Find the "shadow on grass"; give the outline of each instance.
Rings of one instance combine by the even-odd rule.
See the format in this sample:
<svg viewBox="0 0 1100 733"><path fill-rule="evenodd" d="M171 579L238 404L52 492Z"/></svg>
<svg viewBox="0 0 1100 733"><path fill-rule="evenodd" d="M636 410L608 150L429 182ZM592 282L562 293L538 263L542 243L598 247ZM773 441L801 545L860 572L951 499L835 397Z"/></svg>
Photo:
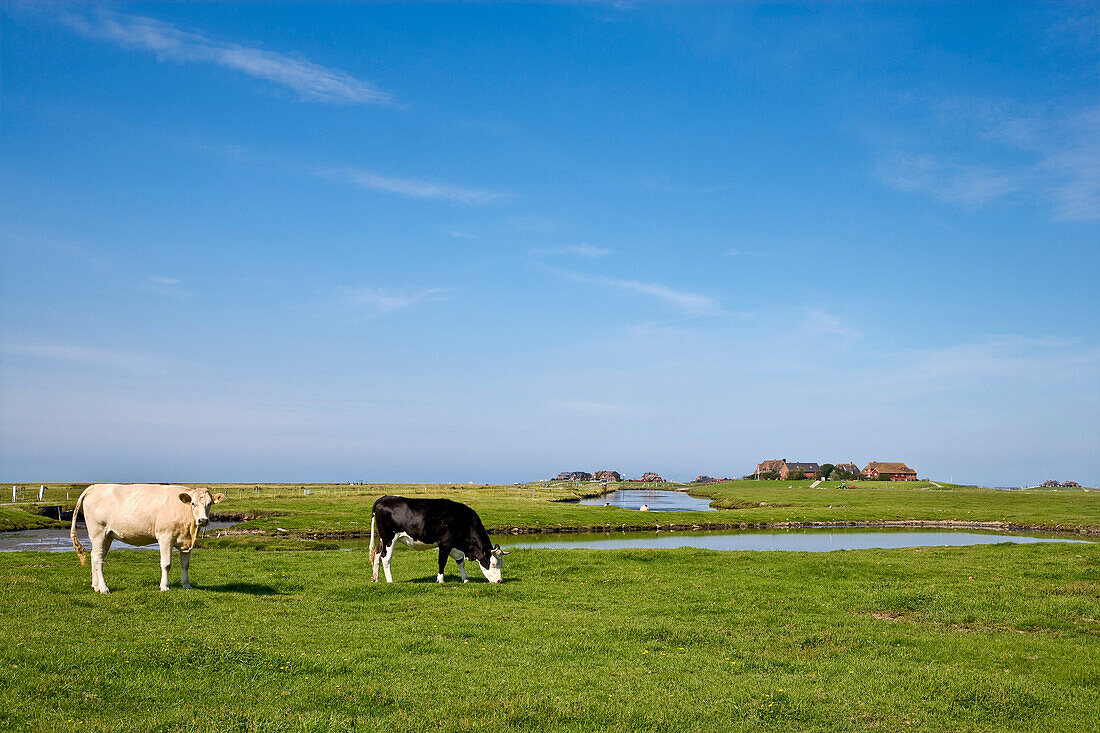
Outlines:
<svg viewBox="0 0 1100 733"><path fill-rule="evenodd" d="M242 593L259 596L282 595L287 594L271 586L249 583L236 582L219 585L210 585L196 586L196 589L206 591L226 593Z"/></svg>
<svg viewBox="0 0 1100 733"><path fill-rule="evenodd" d="M428 576L421 578L415 578L404 582L412 584L437 584L436 576ZM451 576L445 576L445 581L444 585L463 585L460 576L449 577ZM485 584L489 585L488 581L483 578L476 578L471 576L467 585L476 584ZM506 584L514 582L520 582L519 578L512 578L504 577L500 584Z"/></svg>

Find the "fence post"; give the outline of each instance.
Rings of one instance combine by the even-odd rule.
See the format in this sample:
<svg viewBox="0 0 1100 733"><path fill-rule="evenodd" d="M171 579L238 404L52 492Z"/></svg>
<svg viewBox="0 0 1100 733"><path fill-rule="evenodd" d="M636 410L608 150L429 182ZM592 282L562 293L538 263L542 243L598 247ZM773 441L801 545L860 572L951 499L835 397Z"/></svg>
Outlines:
<svg viewBox="0 0 1100 733"><path fill-rule="evenodd" d="M40 485L39 495L38 500L40 502L44 501L44 499L46 487L45 485Z"/></svg>
<svg viewBox="0 0 1100 733"><path fill-rule="evenodd" d="M13 485L12 488L12 503L17 503L17 496L18 486Z"/></svg>

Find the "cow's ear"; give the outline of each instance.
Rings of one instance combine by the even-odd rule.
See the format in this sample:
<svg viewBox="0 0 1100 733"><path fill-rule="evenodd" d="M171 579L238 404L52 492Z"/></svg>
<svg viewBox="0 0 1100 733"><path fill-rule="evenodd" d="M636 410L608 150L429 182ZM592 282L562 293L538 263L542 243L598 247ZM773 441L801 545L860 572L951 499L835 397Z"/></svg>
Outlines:
<svg viewBox="0 0 1100 733"><path fill-rule="evenodd" d="M190 494L185 492L181 492L178 496L181 502L186 504L190 504L192 502L192 498Z"/></svg>
<svg viewBox="0 0 1100 733"><path fill-rule="evenodd" d="M215 504L219 503L227 497L222 493L215 493L212 498Z"/></svg>

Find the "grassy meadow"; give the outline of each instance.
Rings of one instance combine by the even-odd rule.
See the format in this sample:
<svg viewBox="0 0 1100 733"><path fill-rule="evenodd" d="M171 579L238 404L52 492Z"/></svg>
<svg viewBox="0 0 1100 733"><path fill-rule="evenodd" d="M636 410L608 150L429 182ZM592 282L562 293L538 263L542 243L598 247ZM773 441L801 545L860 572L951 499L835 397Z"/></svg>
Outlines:
<svg viewBox="0 0 1100 733"><path fill-rule="evenodd" d="M449 497L470 503L494 532L597 530L662 526L750 526L780 522L981 521L1086 533L1100 532L1100 493L1080 490L1011 492L925 484L809 488L809 483L739 481L697 487L720 511L654 513L560 502L593 490L587 485L459 486L213 485L230 497L217 511L246 520L237 534L206 538L192 562L193 591L180 591L178 560L170 593L161 593L155 552L113 551L105 564L111 596L96 595L74 553L0 552L0 608L5 609L0 662L0 730L144 731L564 730L1035 731L1090 729L1100 700L1100 542L803 553L678 550L516 550L505 559L505 582L493 587L471 566L471 584L461 585L452 563L445 586L435 584L435 552L397 551L394 584L372 584L365 550L334 550L340 537L368 533L370 505L382 493ZM0 526L56 524L15 508L1 508ZM49 485L47 500L72 506L81 485Z"/></svg>
<svg viewBox="0 0 1100 733"><path fill-rule="evenodd" d="M9 730L140 731L348 731L831 730L1076 731L1094 728L1100 703L1100 544L1053 543L824 553L728 553L698 550L627 551L527 550L506 557L505 582L493 587L474 570L472 583L434 584L434 553L397 552L394 584L370 584L366 552L258 552L239 549L199 550L192 563L193 591L181 591L175 567L172 592L160 593L155 553L112 552L105 568L112 595L98 596L72 554L0 553L0 603L5 610L4 657L0 669L0 729Z"/></svg>
<svg viewBox="0 0 1100 733"><path fill-rule="evenodd" d="M617 507L589 506L562 501L600 492L598 485L454 486L443 485L323 486L310 487L311 495L296 487L212 485L212 489L226 492L229 498L217 511L246 518L239 531L268 535L331 536L369 532L370 510L374 500L385 492L411 496L443 496L470 503L493 533L540 531L608 531L675 526L706 529L764 525L773 523L946 521L993 522L1053 531L1100 531L1100 492L1077 490L1051 491L1008 491L944 485L940 489L926 482L901 483L859 482L855 488L840 489L835 481L810 489L810 482L745 481L690 487L690 494L708 497L719 511L664 512L647 514Z"/></svg>
<svg viewBox="0 0 1100 733"><path fill-rule="evenodd" d="M351 486L328 484L190 484L225 493L229 499L215 508L215 517L246 520L235 529L242 544L270 546L263 538L331 538L369 533L370 509L376 497L389 493L411 496L447 497L471 504L492 533L641 530L663 527L710 529L764 526L783 523L994 522L1008 526L1050 531L1100 533L1100 491L1079 489L1008 491L925 482L856 482L853 488L839 488L839 482L825 482L813 489L809 481L794 482L742 480L688 487L692 495L710 498L717 511L666 512L646 514L624 508L580 505L566 500L593 496L618 488L637 488L637 484L610 485L605 488L589 483L544 482L519 486L388 484ZM61 525L14 508L0 508L0 530ZM47 484L46 500L71 508L85 484Z"/></svg>

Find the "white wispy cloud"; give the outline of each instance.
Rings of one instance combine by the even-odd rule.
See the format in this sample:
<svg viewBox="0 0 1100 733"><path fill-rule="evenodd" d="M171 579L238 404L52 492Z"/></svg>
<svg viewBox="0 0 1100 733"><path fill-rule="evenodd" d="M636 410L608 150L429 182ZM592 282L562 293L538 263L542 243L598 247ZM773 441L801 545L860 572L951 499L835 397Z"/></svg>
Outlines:
<svg viewBox="0 0 1100 733"><path fill-rule="evenodd" d="M76 363L118 369L136 373L165 372L180 366L179 362L164 357L129 351L85 346L74 344L42 343L9 343L0 347L0 352L12 356L44 360Z"/></svg>
<svg viewBox="0 0 1100 733"><path fill-rule="evenodd" d="M152 53L160 61L194 62L209 63L288 88L305 100L320 102L383 105L396 105L395 96L345 71L323 66L295 56L213 39L152 18L125 14L101 8L82 9L70 8L43 10L62 24L85 37L112 43L122 47Z"/></svg>
<svg viewBox="0 0 1100 733"><path fill-rule="evenodd" d="M893 378L904 381L926 381L954 383L947 381L958 378L1003 376L1018 379L1040 378L1047 381L1052 375L1063 374L1083 367L1095 370L1100 361L1100 349L1086 345L1078 340L1059 337L1033 337L1013 335L989 336L970 342L920 350L903 352L898 355L898 364L889 371Z"/></svg>
<svg viewBox="0 0 1100 733"><path fill-rule="evenodd" d="M475 188L464 187L418 179L382 175L377 173L351 167L313 167L309 169L315 176L338 182L348 183L362 189L381 191L416 198L447 200L473 205L486 204L510 198L510 194Z"/></svg>
<svg viewBox="0 0 1100 733"><path fill-rule="evenodd" d="M178 298L186 298L192 294L182 286L182 279L165 277L156 275L152 275L139 282L137 287L141 290L171 297Z"/></svg>
<svg viewBox="0 0 1100 733"><path fill-rule="evenodd" d="M590 284L606 288L610 288L651 297L693 315L719 315L724 312L718 301L709 296L684 290L677 290L660 284L631 280L617 279L599 275L592 275L554 268L547 268L558 276L572 281Z"/></svg>
<svg viewBox="0 0 1100 733"><path fill-rule="evenodd" d="M926 120L915 123L906 136L910 142L881 156L874 168L873 175L897 190L927 195L938 200L978 208L1006 199L1046 201L1052 208L1053 219L1068 221L1100 221L1100 105L1074 109L1030 107L1001 99L949 98L936 101L917 100L928 113ZM948 138L962 140L967 152L934 152L937 140Z"/></svg>
<svg viewBox="0 0 1100 733"><path fill-rule="evenodd" d="M804 328L811 333L833 337L847 343L853 342L861 336L860 332L856 329L843 322L840 318L823 310L815 308L809 308L805 311L803 323Z"/></svg>
<svg viewBox="0 0 1100 733"><path fill-rule="evenodd" d="M885 183L901 191L923 193L942 201L961 204L974 208L981 207L1024 188L1027 177L1026 171L1014 170L998 170L982 164L966 163L948 158L925 154L896 153L879 161L876 170L876 176Z"/></svg>
<svg viewBox="0 0 1100 733"><path fill-rule="evenodd" d="M592 258L605 256L613 252L610 249L597 247L584 243L575 245L565 245L532 250L535 254L544 255L550 255L565 254L588 258Z"/></svg>
<svg viewBox="0 0 1100 733"><path fill-rule="evenodd" d="M402 289L380 288L344 288L341 294L342 301L347 305L365 310L368 317L379 316L414 307L422 303L445 300L450 290L445 288L406 288Z"/></svg>

